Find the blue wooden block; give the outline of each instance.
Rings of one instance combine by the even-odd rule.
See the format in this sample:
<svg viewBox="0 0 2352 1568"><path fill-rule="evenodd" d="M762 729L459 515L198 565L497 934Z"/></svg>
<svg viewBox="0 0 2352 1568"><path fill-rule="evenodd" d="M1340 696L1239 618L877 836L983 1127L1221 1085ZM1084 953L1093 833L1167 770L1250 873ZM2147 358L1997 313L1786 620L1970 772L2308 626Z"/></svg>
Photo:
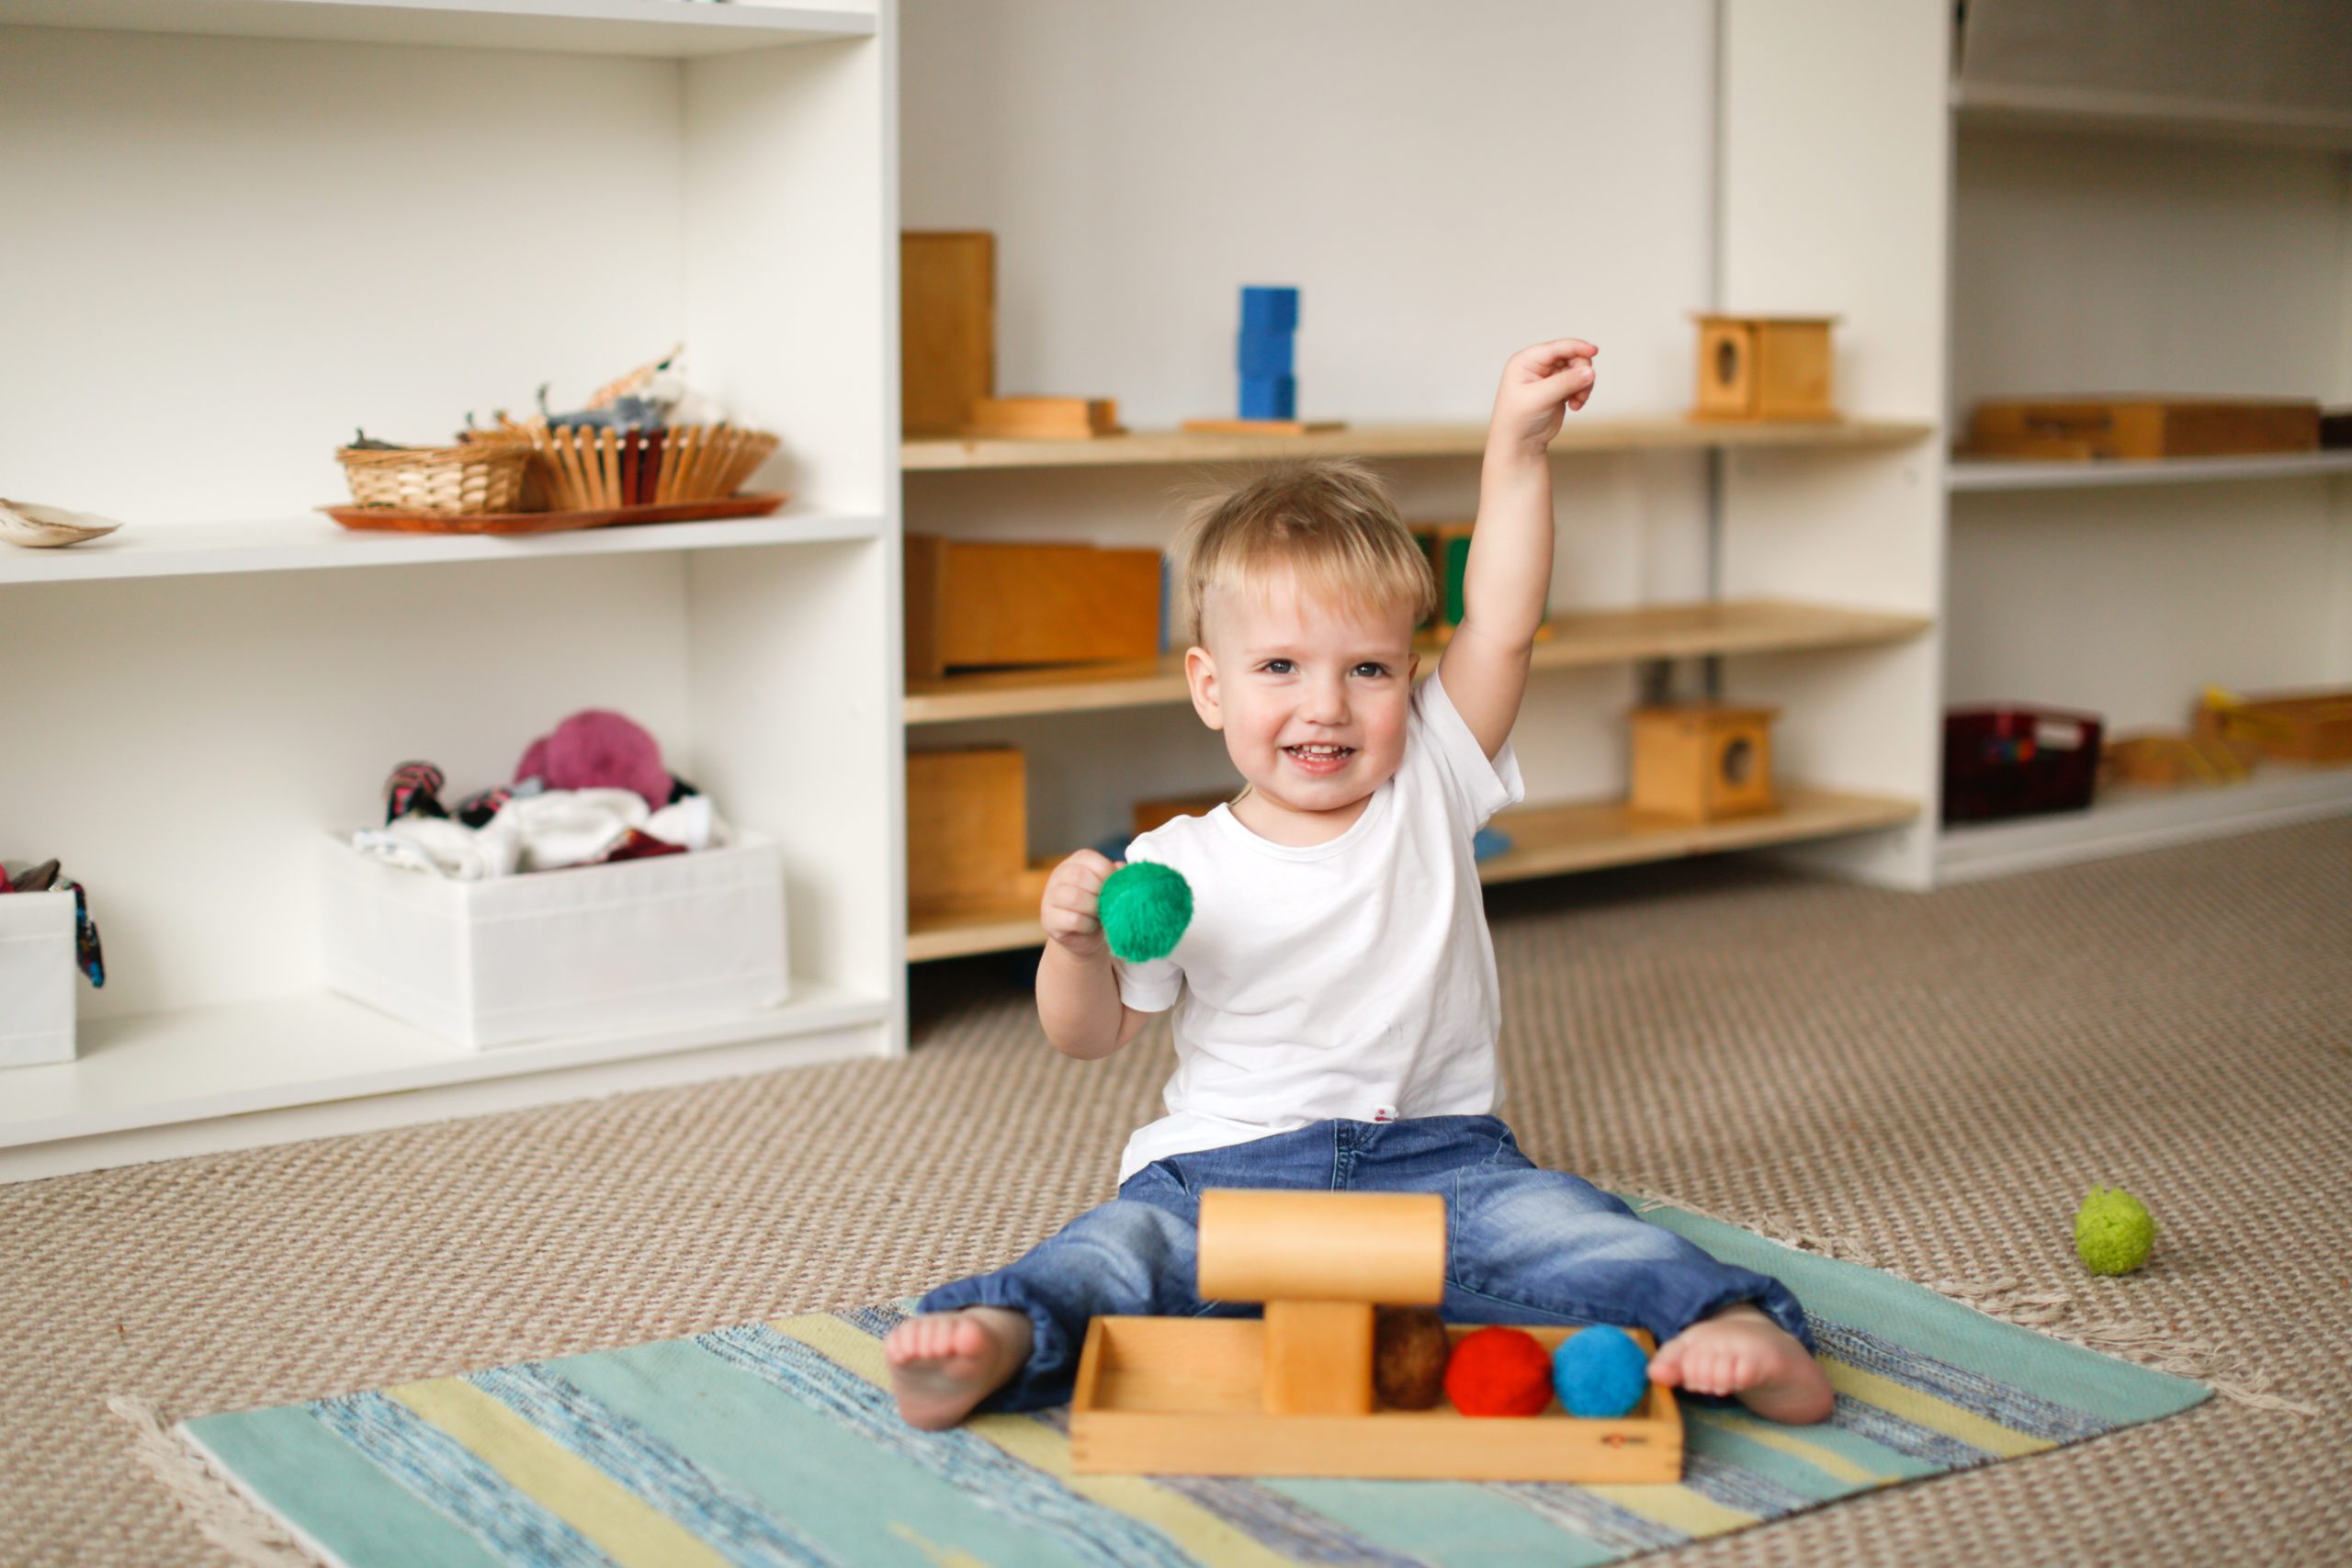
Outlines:
<svg viewBox="0 0 2352 1568"><path fill-rule="evenodd" d="M1291 333L1266 333L1243 331L1237 339L1236 367L1242 378L1289 376L1295 373L1295 334Z"/></svg>
<svg viewBox="0 0 2352 1568"><path fill-rule="evenodd" d="M1246 419L1287 420L1295 419L1295 377L1287 375L1265 377L1243 377L1240 380L1239 418Z"/></svg>
<svg viewBox="0 0 2352 1568"><path fill-rule="evenodd" d="M1294 332L1297 327L1299 316L1299 290L1295 287L1272 287L1244 286L1241 290L1241 325L1243 332Z"/></svg>

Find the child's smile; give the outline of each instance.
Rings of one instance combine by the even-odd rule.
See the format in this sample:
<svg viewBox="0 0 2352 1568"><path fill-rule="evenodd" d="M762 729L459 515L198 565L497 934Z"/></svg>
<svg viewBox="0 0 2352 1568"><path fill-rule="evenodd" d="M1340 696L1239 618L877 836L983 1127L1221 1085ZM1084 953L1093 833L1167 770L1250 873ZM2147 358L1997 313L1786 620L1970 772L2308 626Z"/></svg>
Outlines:
<svg viewBox="0 0 2352 1568"><path fill-rule="evenodd" d="M1354 822L1365 802L1400 766L1415 665L1411 606L1355 606L1301 592L1300 584L1287 577L1264 584L1264 592L1219 592L1204 620L1204 642L1187 657L1196 707L1204 721L1223 733L1230 757L1253 787L1233 808L1246 827L1280 843L1310 844L1334 839Z"/></svg>

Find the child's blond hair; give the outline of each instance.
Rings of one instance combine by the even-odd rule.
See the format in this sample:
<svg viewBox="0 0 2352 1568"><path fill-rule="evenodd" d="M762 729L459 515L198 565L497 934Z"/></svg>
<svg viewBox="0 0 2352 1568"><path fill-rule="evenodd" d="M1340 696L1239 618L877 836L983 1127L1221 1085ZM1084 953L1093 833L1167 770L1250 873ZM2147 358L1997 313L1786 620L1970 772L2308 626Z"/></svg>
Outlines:
<svg viewBox="0 0 2352 1568"><path fill-rule="evenodd" d="M1306 594L1329 604L1376 613L1409 607L1416 626L1428 618L1435 604L1435 584L1428 559L1402 520L1386 483L1357 462L1329 460L1287 467L1228 491L1211 496L1196 507L1171 547L1176 630L1188 644L1201 640L1203 610L1211 589L1261 592L1277 573L1289 572Z"/></svg>

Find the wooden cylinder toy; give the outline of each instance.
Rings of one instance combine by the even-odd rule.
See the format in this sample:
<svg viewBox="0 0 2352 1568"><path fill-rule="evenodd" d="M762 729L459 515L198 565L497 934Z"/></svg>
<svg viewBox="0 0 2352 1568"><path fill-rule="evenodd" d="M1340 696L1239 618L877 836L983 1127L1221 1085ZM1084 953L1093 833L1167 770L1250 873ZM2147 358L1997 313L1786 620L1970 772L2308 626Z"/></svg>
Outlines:
<svg viewBox="0 0 2352 1568"><path fill-rule="evenodd" d="M1444 1200L1439 1195L1211 1189L1201 1197L1198 1247L1198 1292L1204 1301L1287 1301L1436 1305L1442 1300L1446 1244Z"/></svg>

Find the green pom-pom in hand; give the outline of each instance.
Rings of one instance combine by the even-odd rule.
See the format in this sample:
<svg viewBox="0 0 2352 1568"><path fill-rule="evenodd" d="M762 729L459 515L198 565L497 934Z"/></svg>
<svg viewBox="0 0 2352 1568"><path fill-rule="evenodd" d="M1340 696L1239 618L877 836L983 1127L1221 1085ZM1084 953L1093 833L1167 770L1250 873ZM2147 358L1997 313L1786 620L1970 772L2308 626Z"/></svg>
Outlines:
<svg viewBox="0 0 2352 1568"><path fill-rule="evenodd" d="M1134 862L1118 868L1104 881L1100 896L1099 915L1113 954L1125 961L1136 964L1164 957L1174 950L1189 924L1193 911L1193 894L1183 875L1170 867L1149 862Z"/></svg>
<svg viewBox="0 0 2352 1568"><path fill-rule="evenodd" d="M2121 1275L2137 1270L2147 1261L2155 1234L2155 1222L2140 1201L2120 1189L2095 1186L2083 1201L2075 1219L2075 1236L2077 1254L2093 1274Z"/></svg>

